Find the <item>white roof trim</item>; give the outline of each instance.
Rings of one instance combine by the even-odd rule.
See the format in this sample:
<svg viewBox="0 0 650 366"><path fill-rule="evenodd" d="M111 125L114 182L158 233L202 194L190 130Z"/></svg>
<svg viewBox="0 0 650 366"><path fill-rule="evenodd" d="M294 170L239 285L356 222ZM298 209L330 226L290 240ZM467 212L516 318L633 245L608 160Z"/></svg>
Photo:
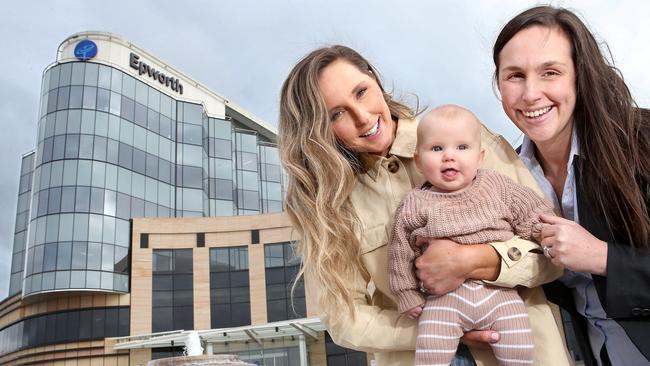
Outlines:
<svg viewBox="0 0 650 366"><path fill-rule="evenodd" d="M202 341L209 343L218 343L252 341L261 346L262 340L304 335L312 339L317 337L317 333L326 330L324 324L317 318L303 318L278 322L240 327L191 331L179 330L175 331L123 337L115 338L116 342L114 346L114 350L146 348L169 347L173 341L175 346L183 346L187 337L190 332L196 332Z"/></svg>

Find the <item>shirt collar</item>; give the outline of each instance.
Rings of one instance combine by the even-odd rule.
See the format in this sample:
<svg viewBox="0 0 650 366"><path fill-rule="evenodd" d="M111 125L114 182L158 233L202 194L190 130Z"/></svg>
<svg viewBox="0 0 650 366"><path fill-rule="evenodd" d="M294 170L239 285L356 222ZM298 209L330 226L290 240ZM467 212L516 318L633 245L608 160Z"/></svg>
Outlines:
<svg viewBox="0 0 650 366"><path fill-rule="evenodd" d="M391 146L387 157L396 156L407 158L413 158L416 146L417 130L418 121L414 119L399 119L396 123L396 133L395 138ZM365 172L371 177L375 179L377 175L379 167L387 158L373 154L362 153L358 156Z"/></svg>
<svg viewBox="0 0 650 366"><path fill-rule="evenodd" d="M535 155L535 144L524 134L523 140L519 154L519 156L524 162L528 166L539 165ZM572 131L571 146L569 156L567 164L567 170L572 169L574 157L580 157L580 147L575 128L575 125Z"/></svg>

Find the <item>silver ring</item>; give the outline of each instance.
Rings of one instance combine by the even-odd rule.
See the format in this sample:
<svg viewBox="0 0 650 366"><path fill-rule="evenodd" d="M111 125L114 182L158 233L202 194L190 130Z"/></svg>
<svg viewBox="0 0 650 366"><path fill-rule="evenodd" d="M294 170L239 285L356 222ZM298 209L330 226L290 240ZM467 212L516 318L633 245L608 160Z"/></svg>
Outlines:
<svg viewBox="0 0 650 366"><path fill-rule="evenodd" d="M427 293L427 291L422 281L420 281L419 286L420 284L420 289L419 287L420 292L425 293Z"/></svg>
<svg viewBox="0 0 650 366"><path fill-rule="evenodd" d="M550 251L551 247L545 246L543 248L544 255L549 258L553 259L554 258L551 254Z"/></svg>

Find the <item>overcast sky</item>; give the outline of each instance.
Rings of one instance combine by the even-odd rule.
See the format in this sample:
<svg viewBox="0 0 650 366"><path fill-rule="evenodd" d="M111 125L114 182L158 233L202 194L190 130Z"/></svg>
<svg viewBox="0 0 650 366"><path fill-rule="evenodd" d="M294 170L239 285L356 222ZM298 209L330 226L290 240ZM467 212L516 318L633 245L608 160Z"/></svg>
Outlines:
<svg viewBox="0 0 650 366"><path fill-rule="evenodd" d="M97 30L115 33L124 37L273 125L277 127L278 91L285 77L297 60L313 49L325 45L340 43L357 49L377 67L384 79L386 87L413 104L416 94L421 105L432 106L444 103L456 103L470 108L491 128L502 134L513 144L518 144L521 135L508 121L492 88L491 46L501 27L515 14L537 3L533 1L424 0L418 1L363 1L233 0L205 1L84 1L13 1L5 3L0 28L0 43L4 52L0 65L0 214L0 300L7 295L21 155L33 149L36 142L37 114L42 71L55 60L57 45L71 34L86 30ZM650 107L650 48L649 1L565 1L552 3L576 10L589 25L599 40L607 42L616 62L640 106Z"/></svg>

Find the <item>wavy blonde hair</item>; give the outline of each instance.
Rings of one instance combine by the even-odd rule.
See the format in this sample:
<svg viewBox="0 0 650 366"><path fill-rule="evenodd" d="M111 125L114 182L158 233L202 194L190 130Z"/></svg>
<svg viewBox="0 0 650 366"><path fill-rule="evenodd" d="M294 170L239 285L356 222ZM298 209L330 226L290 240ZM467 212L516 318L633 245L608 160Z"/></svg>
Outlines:
<svg viewBox="0 0 650 366"><path fill-rule="evenodd" d="M303 58L290 72L281 89L278 143L282 162L288 176L288 180L285 207L295 228L301 236L296 248L303 261L298 277L307 273L324 285L318 303L345 307L355 317L351 293L347 287L346 278L351 278L357 273L368 276L361 262L359 238L362 234L359 218L348 198L362 169L356 153L341 144L334 135L326 106L319 87L319 76L324 69L335 61L344 60L375 79L381 89L393 118L414 118L414 113L410 108L394 100L391 95L385 92L376 71L369 62L353 49L338 45L315 50Z"/></svg>

